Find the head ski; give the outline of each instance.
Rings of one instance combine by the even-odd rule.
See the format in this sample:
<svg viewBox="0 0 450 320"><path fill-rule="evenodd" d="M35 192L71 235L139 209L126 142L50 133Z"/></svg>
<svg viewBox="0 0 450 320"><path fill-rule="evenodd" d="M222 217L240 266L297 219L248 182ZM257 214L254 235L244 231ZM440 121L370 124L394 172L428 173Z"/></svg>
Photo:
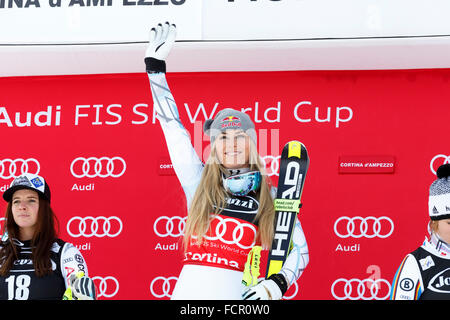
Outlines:
<svg viewBox="0 0 450 320"><path fill-rule="evenodd" d="M309 158L306 148L301 142L295 141L290 141L284 147L281 155L279 177L277 192L277 196L275 200L275 227L273 243L269 253L267 264L266 278L280 271L289 253L291 244L291 239L297 214L301 205L301 196L307 171L309 166Z"/></svg>

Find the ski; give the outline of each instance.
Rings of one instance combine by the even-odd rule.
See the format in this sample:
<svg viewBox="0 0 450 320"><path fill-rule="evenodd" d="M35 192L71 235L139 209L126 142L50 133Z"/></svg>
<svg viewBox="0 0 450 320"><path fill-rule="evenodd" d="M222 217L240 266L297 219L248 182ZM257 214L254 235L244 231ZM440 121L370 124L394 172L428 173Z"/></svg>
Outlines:
<svg viewBox="0 0 450 320"><path fill-rule="evenodd" d="M301 206L301 197L306 175L309 165L309 159L306 147L301 142L295 141L290 141L284 146L281 154L280 163L279 179L277 190L277 196L274 202L275 210L275 227L273 243L268 255L266 275L266 279L272 275L280 271L290 251L292 234L294 229L295 218L298 213Z"/></svg>

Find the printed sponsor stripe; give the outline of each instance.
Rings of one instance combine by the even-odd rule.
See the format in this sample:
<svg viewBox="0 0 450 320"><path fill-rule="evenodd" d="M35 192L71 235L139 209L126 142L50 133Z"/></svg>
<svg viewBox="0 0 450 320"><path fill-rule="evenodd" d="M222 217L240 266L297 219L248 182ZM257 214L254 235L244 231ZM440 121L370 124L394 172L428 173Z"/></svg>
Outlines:
<svg viewBox="0 0 450 320"><path fill-rule="evenodd" d="M391 295L390 299L392 300L395 298L397 290L398 280L399 282L399 277L401 273L407 258L409 257L405 257L402 262L396 273L394 277L393 285L391 289Z"/></svg>
<svg viewBox="0 0 450 320"><path fill-rule="evenodd" d="M420 281L417 284L417 285L414 298L415 300L419 300L418 299L420 296L422 292L422 287Z"/></svg>

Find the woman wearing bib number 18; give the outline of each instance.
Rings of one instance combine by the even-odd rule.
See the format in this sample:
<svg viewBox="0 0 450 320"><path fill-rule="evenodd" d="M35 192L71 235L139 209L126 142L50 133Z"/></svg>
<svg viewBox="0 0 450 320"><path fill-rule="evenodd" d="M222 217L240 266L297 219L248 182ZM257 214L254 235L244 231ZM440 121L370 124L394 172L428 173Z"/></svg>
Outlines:
<svg viewBox="0 0 450 320"><path fill-rule="evenodd" d="M219 111L214 119L208 119L203 126L204 131L211 139L211 153L205 164L200 160L180 119L177 107L165 77L166 68L165 61L175 41L177 27L166 22L150 30L150 41L146 51L145 61L156 113L165 137L172 164L186 196L188 212L184 237L184 264L173 292L171 299L280 299L287 290L301 275L309 260L308 249L300 221L296 220L293 236L293 247L281 271L249 288L243 288L242 283L244 266L248 255L254 245L260 245L264 248L269 248L272 244L275 212L273 202L277 189L270 186L270 179L266 178L264 166L257 151L257 137L254 125L247 114L229 108Z"/></svg>
<svg viewBox="0 0 450 320"><path fill-rule="evenodd" d="M3 195L4 200L8 202L5 219L3 234L0 244L0 300L59 300L63 299L72 300L94 300L96 296L94 283L88 276L87 266L80 252L76 247L57 238L55 227L56 218L50 205L50 190L46 181L43 177L33 174L26 173L15 178Z"/></svg>

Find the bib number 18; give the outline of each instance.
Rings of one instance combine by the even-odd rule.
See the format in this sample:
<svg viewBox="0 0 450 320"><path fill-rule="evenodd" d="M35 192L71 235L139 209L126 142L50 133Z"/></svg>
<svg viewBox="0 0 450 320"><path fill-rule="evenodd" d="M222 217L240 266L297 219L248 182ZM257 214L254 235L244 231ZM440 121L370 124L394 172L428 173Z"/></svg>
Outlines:
<svg viewBox="0 0 450 320"><path fill-rule="evenodd" d="M11 275L5 280L8 284L8 300L14 300L12 299L21 300L27 300L29 296L29 286L31 282L31 277L28 275L21 275L17 276Z"/></svg>

